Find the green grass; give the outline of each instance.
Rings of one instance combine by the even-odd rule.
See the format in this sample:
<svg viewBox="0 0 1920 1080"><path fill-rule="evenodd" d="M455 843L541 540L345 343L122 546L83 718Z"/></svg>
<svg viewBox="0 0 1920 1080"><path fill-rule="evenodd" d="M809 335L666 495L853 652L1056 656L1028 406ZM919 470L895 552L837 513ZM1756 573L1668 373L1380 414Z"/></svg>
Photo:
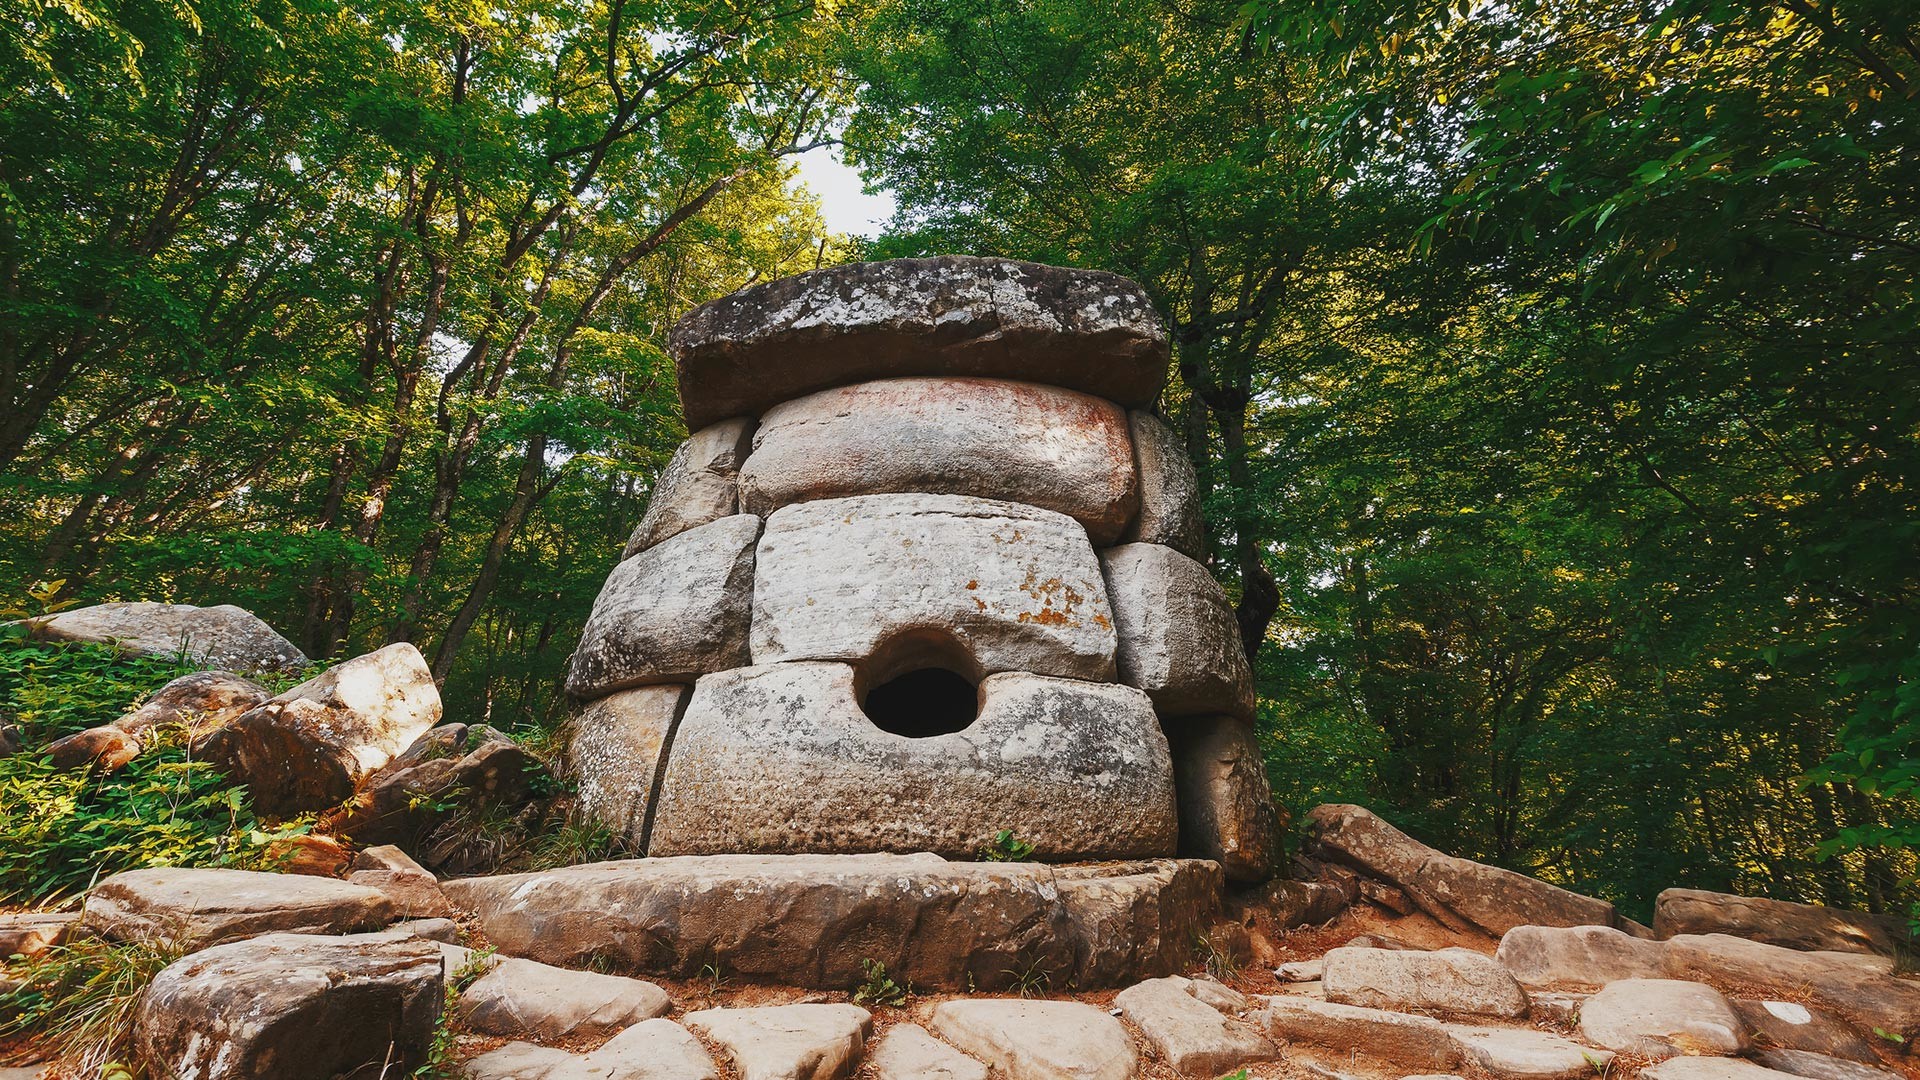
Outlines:
<svg viewBox="0 0 1920 1080"><path fill-rule="evenodd" d="M19 989L0 998L0 1017L12 1017L0 1023L0 1036L29 1034L23 1057L34 1058L50 1052L75 1076L106 1077L124 1075L134 1010L143 990L160 971L186 953L185 947L163 942L109 943L100 938L84 937L11 967L10 974L25 981Z"/></svg>

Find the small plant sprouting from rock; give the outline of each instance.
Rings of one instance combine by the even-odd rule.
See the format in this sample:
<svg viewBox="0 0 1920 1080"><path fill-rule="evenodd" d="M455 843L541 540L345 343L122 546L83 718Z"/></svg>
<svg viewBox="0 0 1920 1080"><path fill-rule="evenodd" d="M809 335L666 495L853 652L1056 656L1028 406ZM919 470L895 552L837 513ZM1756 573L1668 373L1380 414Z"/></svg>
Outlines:
<svg viewBox="0 0 1920 1080"><path fill-rule="evenodd" d="M1030 860L1035 851L1035 846L1018 838L1011 829L1000 829L980 852L980 857L983 861L996 862L1022 862Z"/></svg>
<svg viewBox="0 0 1920 1080"><path fill-rule="evenodd" d="M1036 957L1015 968L1003 969L1002 974L1009 976L1012 988L1020 998L1042 997L1051 989L1051 975L1042 964L1040 958Z"/></svg>
<svg viewBox="0 0 1920 1080"><path fill-rule="evenodd" d="M459 1080L464 1074L457 1059L457 1034L452 1025L460 996L493 966L494 948L472 950L466 959L445 982L442 1010L436 1022L434 1036L425 1061L411 1073L413 1080Z"/></svg>
<svg viewBox="0 0 1920 1080"><path fill-rule="evenodd" d="M852 994L852 999L855 1004L867 1006L879 1005L896 1007L904 1005L911 994L911 985L903 987L889 975L884 964L876 959L868 958L861 961L866 980Z"/></svg>
<svg viewBox="0 0 1920 1080"><path fill-rule="evenodd" d="M1238 957L1230 946L1206 934L1196 934L1194 940L1196 952L1203 960L1204 968L1208 975L1221 982L1230 982L1238 975L1241 966Z"/></svg>

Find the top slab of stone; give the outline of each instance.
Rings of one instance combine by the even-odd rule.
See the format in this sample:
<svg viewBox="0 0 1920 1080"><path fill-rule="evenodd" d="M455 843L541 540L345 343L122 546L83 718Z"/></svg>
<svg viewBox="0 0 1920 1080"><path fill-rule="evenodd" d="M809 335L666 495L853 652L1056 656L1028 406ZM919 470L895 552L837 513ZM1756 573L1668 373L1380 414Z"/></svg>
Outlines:
<svg viewBox="0 0 1920 1080"><path fill-rule="evenodd" d="M757 415L775 404L831 387L893 376L924 375L1004 378L1067 387L1136 407L1151 404L1164 384L1169 352L1165 330L1140 286L1118 275L1000 259L947 256L852 264L801 274L737 292L697 308L678 323L670 337L685 421L691 431L732 416Z"/></svg>

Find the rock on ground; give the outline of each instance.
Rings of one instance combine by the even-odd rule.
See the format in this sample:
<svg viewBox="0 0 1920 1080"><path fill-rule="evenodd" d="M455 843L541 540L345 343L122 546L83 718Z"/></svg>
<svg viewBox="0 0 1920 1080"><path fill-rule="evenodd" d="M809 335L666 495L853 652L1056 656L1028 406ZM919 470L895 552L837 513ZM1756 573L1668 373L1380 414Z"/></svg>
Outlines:
<svg viewBox="0 0 1920 1080"><path fill-rule="evenodd" d="M1139 1074L1139 1060L1129 1035L1117 1019L1090 1005L1071 1001L976 999L949 1000L936 1005L930 1018L933 1030L960 1049L985 1062L1009 1080L1131 1080Z"/></svg>
<svg viewBox="0 0 1920 1080"><path fill-rule="evenodd" d="M635 979L555 967L511 956L494 965L460 995L459 1012L469 1028L485 1033L550 1041L574 1035L604 1035L664 1014L672 1007L667 993L655 984Z"/></svg>
<svg viewBox="0 0 1920 1080"><path fill-rule="evenodd" d="M844 1004L798 1004L752 1008L711 1009L686 1014L683 1023L716 1042L744 1080L841 1080L850 1076L858 1065L872 1027L871 1013L857 1006Z"/></svg>
<svg viewBox="0 0 1920 1080"><path fill-rule="evenodd" d="M900 494L822 500L784 507L769 518L758 551L753 594L752 655L755 664L797 660L835 660L891 667L885 678L917 666L916 657L881 656L883 645L914 652L926 637L947 647L938 664L972 677L1008 670L1095 681L1111 680L1116 669L1113 621L1099 564L1081 526L1070 517L1022 504L954 495Z"/></svg>
<svg viewBox="0 0 1920 1080"><path fill-rule="evenodd" d="M874 1080L988 1080L989 1070L985 1065L935 1038L918 1024L901 1023L888 1028L874 1043L865 1063Z"/></svg>
<svg viewBox="0 0 1920 1080"><path fill-rule="evenodd" d="M395 846L376 846L356 855L346 879L349 883L379 890L392 902L396 918L414 920L449 918L455 913L439 886L438 879Z"/></svg>
<svg viewBox="0 0 1920 1080"><path fill-rule="evenodd" d="M70 929L80 918L79 913L47 912L20 912L0 914L0 965L9 957L18 955L30 958L39 955L52 947L63 943Z"/></svg>
<svg viewBox="0 0 1920 1080"><path fill-rule="evenodd" d="M381 928L394 920L393 903L379 890L334 879L225 869L154 868L123 872L101 881L89 891L81 925L115 941L171 942L197 948L273 932L304 934L344 934Z"/></svg>
<svg viewBox="0 0 1920 1080"><path fill-rule="evenodd" d="M736 418L705 427L695 432L678 447L654 484L645 514L628 541L622 555L623 560L683 532L739 512L738 475L742 463L746 460L755 424L748 418Z"/></svg>
<svg viewBox="0 0 1920 1080"><path fill-rule="evenodd" d="M407 844L418 847L434 826L460 808L511 807L527 802L540 767L539 760L506 735L487 725L446 724L431 728L402 753L366 779L361 789L343 806L325 816L329 831L369 845ZM421 851L434 862L435 852Z"/></svg>
<svg viewBox="0 0 1920 1080"><path fill-rule="evenodd" d="M1010 378L1075 389L1134 407L1151 404L1164 383L1169 351L1165 331L1143 289L1118 275L1000 259L946 256L850 264L788 277L737 292L694 309L674 327L668 343L677 368L681 406L690 429L731 416L760 414L774 404L826 388L888 377L914 375Z"/></svg>
<svg viewBox="0 0 1920 1080"><path fill-rule="evenodd" d="M1346 1052L1357 1051L1409 1068L1442 1071L1453 1069L1463 1058L1462 1051L1443 1024L1429 1017L1334 1003L1307 997L1273 997L1253 1018L1273 1039L1287 1043L1299 1043Z"/></svg>
<svg viewBox="0 0 1920 1080"><path fill-rule="evenodd" d="M718 1080L719 1075L707 1051L694 1036L678 1024L666 1019L650 1019L628 1028L590 1053L580 1054L524 1042L512 1042L462 1063L463 1075L470 1080Z"/></svg>
<svg viewBox="0 0 1920 1080"><path fill-rule="evenodd" d="M1609 1051L1584 1046L1551 1033L1525 1028L1449 1026L1448 1030L1468 1058L1499 1080L1585 1080L1598 1074L1604 1076L1615 1055Z"/></svg>
<svg viewBox="0 0 1920 1080"><path fill-rule="evenodd" d="M67 769L91 765L111 773L143 752L157 728L180 727L189 739L199 739L273 697L269 691L254 681L221 670L193 673L166 684L139 707L109 724L73 734L49 744L47 751L55 767Z"/></svg>
<svg viewBox="0 0 1920 1080"><path fill-rule="evenodd" d="M1745 1050L1749 1042L1746 1026L1722 994L1705 984L1666 979L1627 979L1608 984L1584 1003L1579 1019L1582 1037L1601 1047L1655 1060L1682 1055L1737 1055Z"/></svg>
<svg viewBox="0 0 1920 1080"><path fill-rule="evenodd" d="M1736 1001L1732 1002L1736 1011L1753 1032L1755 1045L1806 1051L1870 1064L1878 1062L1879 1058L1872 1043L1856 1028L1833 1015L1797 1002L1779 1001Z"/></svg>
<svg viewBox="0 0 1920 1080"><path fill-rule="evenodd" d="M637 685L690 681L699 674L745 665L748 661L748 633L755 574L755 542L760 532L760 518L743 513L684 531L620 563L610 574L592 608L580 642L570 662L566 684L567 694L584 701Z"/></svg>
<svg viewBox="0 0 1920 1080"><path fill-rule="evenodd" d="M347 661L247 712L202 740L199 751L251 790L256 810L277 816L330 808L353 795L359 784L440 721L441 701L433 676L415 646L402 642Z"/></svg>
<svg viewBox="0 0 1920 1080"><path fill-rule="evenodd" d="M1142 1031L1156 1055L1178 1072L1192 1076L1216 1077L1251 1062L1271 1059L1279 1054L1275 1045L1251 1027L1230 1019L1192 994L1190 980L1174 977L1144 981L1120 992L1114 1000L1124 1017Z"/></svg>
<svg viewBox="0 0 1920 1080"><path fill-rule="evenodd" d="M1645 1080L1790 1080L1793 1074L1785 1073L1746 1061L1724 1057L1679 1056L1661 1061L1642 1069L1639 1075Z"/></svg>
<svg viewBox="0 0 1920 1080"><path fill-rule="evenodd" d="M137 1055L155 1074L209 1080L330 1080L362 1068L391 1064L394 1072L405 1072L424 1059L443 1005L440 952L429 942L386 935L328 937L293 934L271 934L196 952L159 972L141 998L134 1017L133 1042Z"/></svg>
<svg viewBox="0 0 1920 1080"><path fill-rule="evenodd" d="M1766 1067L1812 1080L1899 1080L1901 1073L1813 1052L1780 1048L1765 1048L1757 1051L1755 1056L1760 1064Z"/></svg>
<svg viewBox="0 0 1920 1080"><path fill-rule="evenodd" d="M1892 957L1911 937L1899 918L1812 905L1699 890L1675 888L1663 891L1656 900L1654 930L1661 939L1681 935L1726 934L1793 949L1869 953Z"/></svg>
<svg viewBox="0 0 1920 1080"><path fill-rule="evenodd" d="M1849 1017L1867 1028L1879 1028L1908 1039L1920 1033L1920 983L1862 970L1860 954L1804 952L1721 934L1675 936L1664 943L1667 970L1670 977L1702 981L1740 991L1755 989L1778 996L1811 1001Z"/></svg>
<svg viewBox="0 0 1920 1080"><path fill-rule="evenodd" d="M254 614L230 604L211 607L145 602L95 604L27 620L32 636L44 640L115 644L125 651L152 656L184 656L195 662L254 671L294 670L308 665L308 657Z"/></svg>
<svg viewBox="0 0 1920 1080"><path fill-rule="evenodd" d="M725 672L700 679L673 738L649 841L649 855L852 853L929 851L949 857L972 857L1002 829L1012 828L1047 861L1173 855L1176 837L1173 771L1165 736L1145 694L1123 686L1011 673L990 676L978 686L979 716L963 730L912 738L882 730L860 707L855 668L838 663L783 663Z"/></svg>
<svg viewBox="0 0 1920 1080"><path fill-rule="evenodd" d="M1520 926L1505 932L1495 957L1524 986L1596 989L1612 981L1634 978L1658 978L1664 976L1664 947L1659 943L1638 938L1607 926L1544 927Z"/></svg>
<svg viewBox="0 0 1920 1080"><path fill-rule="evenodd" d="M1181 854L1218 861L1229 878L1239 882L1257 882L1273 875L1279 840L1279 828L1264 759L1250 723L1232 716L1188 717L1171 726L1169 741L1174 771Z"/></svg>
<svg viewBox="0 0 1920 1080"><path fill-rule="evenodd" d="M632 851L645 852L654 814L654 801L664 774L666 750L691 689L685 685L669 684L621 690L585 705L574 716L567 755L578 784L579 806L588 816L626 840Z"/></svg>
<svg viewBox="0 0 1920 1080"><path fill-rule="evenodd" d="M1520 1017L1527 1013L1528 998L1515 979L1492 959L1471 950L1452 948L1429 952L1397 951L1366 948L1337 948L1324 955L1322 989L1327 1001L1365 1007L1507 1017Z"/></svg>
<svg viewBox="0 0 1920 1080"><path fill-rule="evenodd" d="M1100 558L1117 634L1117 661L1120 680L1145 691L1153 699L1156 709L1171 720L1192 715L1225 714L1251 721L1253 712L1252 678L1231 603L1203 565L1169 547L1151 544L1128 544L1102 552Z"/></svg>
<svg viewBox="0 0 1920 1080"><path fill-rule="evenodd" d="M1137 410L1128 414L1140 491L1140 512L1122 536L1122 541L1164 545L1197 560L1205 558L1205 535L1201 518L1198 482L1193 465L1180 438L1153 414Z"/></svg>

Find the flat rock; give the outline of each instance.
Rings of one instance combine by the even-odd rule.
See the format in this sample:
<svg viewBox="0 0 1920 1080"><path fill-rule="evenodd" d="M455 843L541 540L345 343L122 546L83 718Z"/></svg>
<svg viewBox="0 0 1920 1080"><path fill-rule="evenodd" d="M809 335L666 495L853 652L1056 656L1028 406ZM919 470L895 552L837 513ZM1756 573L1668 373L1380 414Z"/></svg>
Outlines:
<svg viewBox="0 0 1920 1080"><path fill-rule="evenodd" d="M1152 544L1127 544L1102 552L1100 559L1117 633L1117 658L1120 680L1147 692L1162 715L1172 719L1195 715L1226 714L1251 722L1254 702L1252 679L1231 603L1203 565L1169 547Z"/></svg>
<svg viewBox="0 0 1920 1080"><path fill-rule="evenodd" d="M1133 454L1125 413L1111 401L1059 388L1005 380L954 378L899 378L833 388L775 406L763 415L739 481L742 510L763 516L793 503L852 496L914 492L973 496L1027 504L1075 518L1097 546L1114 543L1136 515L1138 505Z"/></svg>
<svg viewBox="0 0 1920 1080"><path fill-rule="evenodd" d="M63 943L69 930L80 918L79 913L59 912L19 912L0 914L0 965L12 956L35 957L52 947Z"/></svg>
<svg viewBox="0 0 1920 1080"><path fill-rule="evenodd" d="M1809 1051L1780 1048L1765 1048L1757 1051L1755 1056L1760 1064L1768 1068L1813 1080L1898 1080L1903 1074L1889 1070Z"/></svg>
<svg viewBox="0 0 1920 1080"><path fill-rule="evenodd" d="M708 1053L695 1037L678 1024L666 1019L649 1019L629 1027L591 1053L575 1053L524 1042L512 1042L462 1063L462 1075L471 1080L718 1080L719 1075Z"/></svg>
<svg viewBox="0 0 1920 1080"><path fill-rule="evenodd" d="M1174 973L1191 961L1193 936L1207 931L1219 913L1219 868L1207 862L1167 861L1062 867L1030 863L952 863L926 854L910 856L712 856L631 860L569 867L541 873L446 880L443 887L458 906L474 913L481 933L504 953L574 968L597 960L623 972L689 978L711 964L735 976L774 978L787 985L840 989L860 985L868 959L882 963L895 979L928 989L1009 987L1021 971L1047 977L1054 986L1089 989Z"/></svg>
<svg viewBox="0 0 1920 1080"><path fill-rule="evenodd" d="M307 656L252 613L230 604L207 607L146 602L103 604L77 608L26 621L33 636L42 640L114 644L126 652L158 656L183 656L198 663L252 670L274 671L298 669L309 664Z"/></svg>
<svg viewBox="0 0 1920 1080"><path fill-rule="evenodd" d="M1526 1015L1529 999L1511 974L1490 958L1467 949L1453 948L1422 952L1343 947L1329 951L1324 957L1323 992L1329 1002L1367 1007L1506 1017Z"/></svg>
<svg viewBox="0 0 1920 1080"><path fill-rule="evenodd" d="M605 1035L666 1013L672 1006L667 993L655 984L632 978L559 968L514 956L502 960L460 994L459 1011L467 1026L478 1032L550 1041L573 1035L590 1036Z"/></svg>
<svg viewBox="0 0 1920 1080"><path fill-rule="evenodd" d="M1526 1028L1504 1028L1451 1025L1447 1028L1469 1059L1500 1080L1583 1080L1596 1074L1604 1075L1615 1055L1610 1051L1588 1047L1553 1034Z"/></svg>
<svg viewBox="0 0 1920 1080"><path fill-rule="evenodd" d="M387 935L332 937L277 933L208 948L172 964L158 974L140 998L132 1024L135 1054L154 1074L210 1080L330 1080L366 1067L376 1071L385 1063L402 1074L421 1062L432 1042L442 1003L442 967L438 950L430 942Z"/></svg>
<svg viewBox="0 0 1920 1080"><path fill-rule="evenodd" d="M1278 966L1274 971L1276 979L1284 983L1320 982L1324 974L1324 957L1307 960L1285 963Z"/></svg>
<svg viewBox="0 0 1920 1080"><path fill-rule="evenodd" d="M1270 998L1255 1018L1275 1040L1333 1049L1342 1052L1359 1051L1409 1068L1449 1071L1463 1060L1463 1052L1442 1023L1428 1017L1328 1002L1308 997L1288 996Z"/></svg>
<svg viewBox="0 0 1920 1080"><path fill-rule="evenodd" d="M933 852L948 857L971 857L1009 826L1049 861L1173 855L1176 839L1173 772L1165 735L1146 695L1123 686L1011 673L990 676L978 685L979 716L964 730L913 738L883 730L860 708L854 667L835 663L784 663L725 672L700 679L675 733L649 840L648 854Z"/></svg>
<svg viewBox="0 0 1920 1080"><path fill-rule="evenodd" d="M1697 980L1738 992L1757 990L1782 997L1813 1001L1868 1028L1879 1028L1908 1039L1920 1033L1920 984L1862 969L1860 954L1805 952L1721 934L1675 936L1664 943L1667 971L1670 977Z"/></svg>
<svg viewBox="0 0 1920 1080"><path fill-rule="evenodd" d="M1660 1061L1641 1070L1639 1074L1645 1080L1786 1080L1793 1075L1734 1058L1719 1057L1679 1056Z"/></svg>
<svg viewBox="0 0 1920 1080"><path fill-rule="evenodd" d="M1139 1074L1139 1061L1130 1037L1118 1020L1097 1008L1080 1002L1012 999L968 999L947 1001L934 1006L931 1027L944 1039L991 1066L996 1074L1011 1080L1131 1080Z"/></svg>
<svg viewBox="0 0 1920 1080"><path fill-rule="evenodd" d="M1206 543L1200 510L1199 486L1194 468L1181 439L1152 413L1136 410L1127 414L1139 483L1140 510L1121 538L1123 542L1159 544L1169 547L1197 560L1204 559Z"/></svg>
<svg viewBox="0 0 1920 1080"><path fill-rule="evenodd" d="M394 921L393 903L379 890L334 879L225 869L152 868L123 872L99 882L89 891L81 925L115 941L168 941L201 947L272 932L304 934L344 934L381 928Z"/></svg>
<svg viewBox="0 0 1920 1080"><path fill-rule="evenodd" d="M579 807L590 817L626 840L633 850L645 852L652 822L655 798L664 775L667 747L691 690L686 685L670 684L620 690L582 706L575 715L567 753L578 784Z"/></svg>
<svg viewBox="0 0 1920 1080"><path fill-rule="evenodd" d="M971 376L1018 379L1079 390L1132 407L1150 405L1164 384L1169 351L1164 327L1138 284L1113 274L997 259L945 256L841 265L748 288L701 306L683 318L670 334L683 414L692 429L735 415L758 415L774 404L826 388L895 376Z"/></svg>
<svg viewBox="0 0 1920 1080"><path fill-rule="evenodd" d="M1725 934L1794 949L1865 953L1891 957L1908 942L1910 936L1899 918L1813 905L1700 890L1675 888L1662 891L1656 900L1653 930L1661 938L1685 935Z"/></svg>
<svg viewBox="0 0 1920 1080"><path fill-rule="evenodd" d="M644 516L628 540L622 555L623 560L685 531L739 513L738 473L748 454L754 427L753 420L738 417L703 427L680 444L654 484Z"/></svg>
<svg viewBox="0 0 1920 1080"><path fill-rule="evenodd" d="M1635 978L1660 978L1665 974L1663 945L1644 940L1606 926L1549 927L1520 925L1504 933L1495 959L1525 986L1596 989L1616 980Z"/></svg>
<svg viewBox="0 0 1920 1080"><path fill-rule="evenodd" d="M198 751L251 790L256 809L267 814L289 814L331 808L353 794L361 783L440 721L442 704L434 678L415 646L403 642L348 660L266 702L209 734L199 745Z"/></svg>
<svg viewBox="0 0 1920 1080"><path fill-rule="evenodd" d="M594 604L567 672L566 693L586 701L630 686L691 681L699 674L740 666L748 663L748 631L755 573L755 542L760 532L760 519L752 515L734 515L684 531L620 563L610 574Z"/></svg>
<svg viewBox="0 0 1920 1080"><path fill-rule="evenodd" d="M752 655L754 664L796 660L837 660L858 663L894 663L880 648L929 637L952 645L970 677L1008 670L1101 682L1114 676L1115 636L1103 578L1083 527L1067 516L1015 503L953 495L905 494L830 499L787 506L770 516L758 549L753 598Z"/></svg>
<svg viewBox="0 0 1920 1080"><path fill-rule="evenodd" d="M1581 1036L1598 1046L1654 1060L1683 1055L1737 1055L1749 1045L1747 1027L1723 996L1706 984L1666 979L1628 979L1609 984L1587 1000L1580 1011Z"/></svg>
<svg viewBox="0 0 1920 1080"><path fill-rule="evenodd" d="M1217 1077L1250 1062L1270 1059L1278 1055L1278 1048L1251 1027L1232 1020L1191 993L1191 981L1175 977L1144 981L1121 991L1114 1001L1124 1017L1142 1032L1157 1056L1183 1075Z"/></svg>
<svg viewBox="0 0 1920 1080"><path fill-rule="evenodd" d="M839 1080L851 1076L861 1057L872 1025L870 1012L857 1006L844 1004L797 1004L767 1007L705 1010L686 1014L683 1023L716 1042L744 1080Z"/></svg>
<svg viewBox="0 0 1920 1080"><path fill-rule="evenodd" d="M1577 1027L1580 1011L1590 994L1529 989L1529 1018L1538 1021L1544 1021L1567 1028Z"/></svg>
<svg viewBox="0 0 1920 1080"><path fill-rule="evenodd" d="M1169 726L1169 745L1173 760L1181 854L1218 861L1229 878L1239 882L1259 882L1273 875L1279 839L1279 827L1264 759L1250 722L1231 716L1189 717Z"/></svg>
<svg viewBox="0 0 1920 1080"><path fill-rule="evenodd" d="M1858 1029L1828 1012L1796 1002L1771 1000L1755 1001L1735 1000L1732 1005L1754 1034L1754 1043L1758 1046L1805 1051L1870 1064L1877 1063L1879 1058L1873 1045Z"/></svg>
<svg viewBox="0 0 1920 1080"><path fill-rule="evenodd" d="M937 1039L917 1024L901 1023L888 1028L873 1045L866 1060L873 1080L988 1080L989 1070L985 1065Z"/></svg>

